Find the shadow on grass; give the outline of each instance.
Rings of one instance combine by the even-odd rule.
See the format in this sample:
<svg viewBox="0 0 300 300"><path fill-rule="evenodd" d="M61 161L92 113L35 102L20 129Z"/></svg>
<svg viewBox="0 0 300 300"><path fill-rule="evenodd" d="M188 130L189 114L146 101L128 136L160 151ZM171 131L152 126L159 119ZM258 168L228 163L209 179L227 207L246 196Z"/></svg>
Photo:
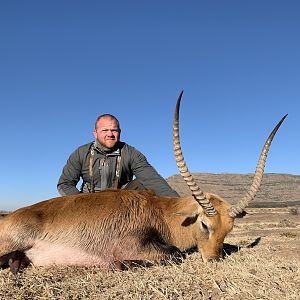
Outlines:
<svg viewBox="0 0 300 300"><path fill-rule="evenodd" d="M223 249L223 253L224 257L231 255L232 253L236 253L237 252L242 248L253 248L258 245L261 240L261 237L259 237L255 239L255 241L247 245L233 245L225 243L224 242Z"/></svg>
<svg viewBox="0 0 300 300"><path fill-rule="evenodd" d="M226 243L223 244L223 255L225 259L227 257L225 256L230 256L230 255L239 251L240 249L245 248L253 248L258 245L261 240L261 237L258 237L251 243L247 245L234 245ZM192 254L199 251L198 250L197 247L195 247L183 252L186 254Z"/></svg>

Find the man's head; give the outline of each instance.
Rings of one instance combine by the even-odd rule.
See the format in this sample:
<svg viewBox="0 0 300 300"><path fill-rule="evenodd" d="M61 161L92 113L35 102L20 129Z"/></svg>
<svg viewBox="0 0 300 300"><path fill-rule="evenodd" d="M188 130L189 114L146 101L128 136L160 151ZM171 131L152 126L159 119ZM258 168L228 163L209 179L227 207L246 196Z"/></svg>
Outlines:
<svg viewBox="0 0 300 300"><path fill-rule="evenodd" d="M121 129L120 128L119 122L115 116L108 114L103 114L105 115L100 115L96 120L95 124L95 128L93 132L94 136L99 142L100 144L106 148L110 149L114 148L117 143L119 142L120 138Z"/></svg>

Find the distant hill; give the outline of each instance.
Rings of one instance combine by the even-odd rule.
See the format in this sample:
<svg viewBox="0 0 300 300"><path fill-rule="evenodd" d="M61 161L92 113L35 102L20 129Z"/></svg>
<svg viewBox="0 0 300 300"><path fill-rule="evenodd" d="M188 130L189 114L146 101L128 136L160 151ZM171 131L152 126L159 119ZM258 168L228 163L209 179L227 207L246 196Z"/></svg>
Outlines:
<svg viewBox="0 0 300 300"><path fill-rule="evenodd" d="M8 211L0 210L0 218L8 214L9 212Z"/></svg>
<svg viewBox="0 0 300 300"><path fill-rule="evenodd" d="M277 207L300 206L300 175L280 174L267 173L263 175L263 179L261 187L255 199L251 202L250 207ZM202 191L207 192L211 192L219 195L232 204L237 202L243 196L250 186L254 175L252 174L230 174L192 173L192 174ZM182 196L191 194L186 184L180 175L175 175L167 178L167 180L170 186Z"/></svg>

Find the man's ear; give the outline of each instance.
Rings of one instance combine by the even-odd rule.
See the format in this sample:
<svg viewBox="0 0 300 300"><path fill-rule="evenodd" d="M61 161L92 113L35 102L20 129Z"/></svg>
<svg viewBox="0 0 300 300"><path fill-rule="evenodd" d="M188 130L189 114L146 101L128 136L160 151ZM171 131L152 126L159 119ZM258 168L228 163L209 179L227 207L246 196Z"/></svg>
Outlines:
<svg viewBox="0 0 300 300"><path fill-rule="evenodd" d="M97 133L95 128L93 131L93 134L96 139L97 137Z"/></svg>

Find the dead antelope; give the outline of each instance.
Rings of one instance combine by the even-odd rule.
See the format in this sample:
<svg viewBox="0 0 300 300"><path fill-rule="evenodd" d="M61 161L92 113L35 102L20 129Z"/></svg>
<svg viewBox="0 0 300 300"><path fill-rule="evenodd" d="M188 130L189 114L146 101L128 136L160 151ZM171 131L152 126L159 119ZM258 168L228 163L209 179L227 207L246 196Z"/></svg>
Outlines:
<svg viewBox="0 0 300 300"><path fill-rule="evenodd" d="M104 268L119 264L125 261L148 261L159 262L174 257L181 258L181 253L193 247L197 247L204 261L221 258L224 238L232 229L235 217L243 213L244 209L255 196L261 184L267 154L274 136L286 116L282 118L273 130L267 140L260 155L252 185L244 197L235 205L231 205L220 197L214 194L202 192L188 170L182 154L179 138L179 109L182 93L178 99L174 116L173 137L175 159L181 175L191 190L193 195L179 198L159 196L150 191L108 190L97 193L81 194L50 199L18 210L0 219L0 265L4 266L9 265L15 274L21 266L31 264L38 266L47 265L68 265L97 266Z"/></svg>

